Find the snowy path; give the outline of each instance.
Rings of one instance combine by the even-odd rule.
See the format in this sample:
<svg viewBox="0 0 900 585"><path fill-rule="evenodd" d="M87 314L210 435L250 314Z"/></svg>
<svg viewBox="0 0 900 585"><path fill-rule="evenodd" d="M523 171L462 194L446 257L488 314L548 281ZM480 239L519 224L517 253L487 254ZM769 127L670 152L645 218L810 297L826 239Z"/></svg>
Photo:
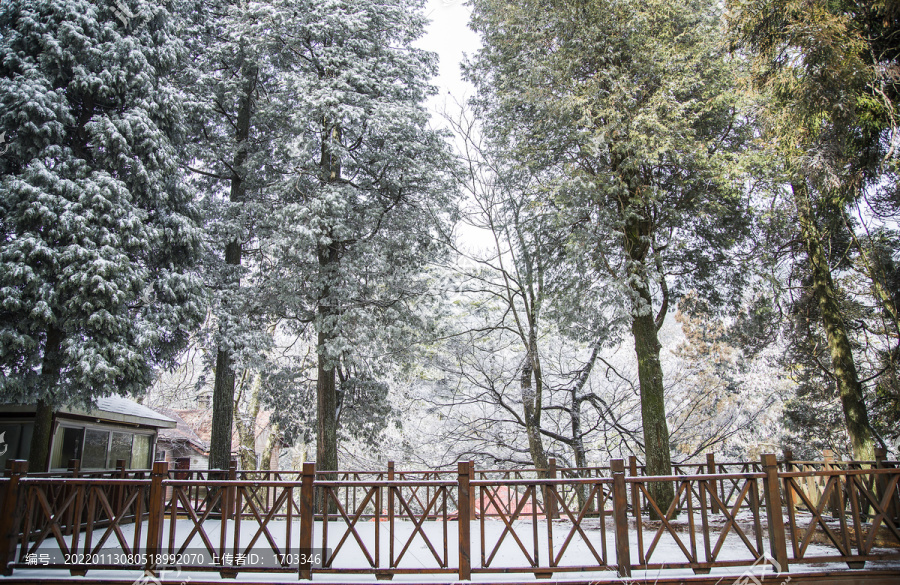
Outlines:
<svg viewBox="0 0 900 585"><path fill-rule="evenodd" d="M522 569L516 573L475 572L483 567L481 550L482 532L480 519L471 523L473 581L532 579L534 570L525 553L510 533L506 534L494 557L489 558L507 527L499 520L484 520L485 555L489 560L488 568ZM435 551L430 549L420 534L416 534L397 566L401 569L437 569L443 557L446 542L447 568L458 568L457 522L447 522L445 536L443 522L426 521L421 527ZM345 522L328 522L328 547L337 551L331 567L338 570L355 569L371 570L375 554L376 524L372 521L361 520L354 526L368 553L368 557L351 532L348 536ZM595 567L595 570L568 572L556 568L555 580L615 578L614 571L603 571L582 536L576 531L558 562L559 567ZM258 534L253 548L243 552L256 553L257 572L240 572L240 581L256 581L296 579L296 562L280 571L273 568L274 553L264 534ZM660 564L683 563L686 557L672 535L664 533L648 562ZM268 524L274 541L282 553L297 552L299 522L293 522L290 528L291 551L283 548L288 539L287 522L274 520ZM752 560L753 556L737 535L733 531L727 537L717 560ZM603 558L603 535L598 519L582 521L584 532L597 554ZM416 529L411 521L395 521L394 556L399 555ZM390 565L390 538L388 523L383 521L378 530L380 552L377 567L387 569ZM513 527L528 555L533 555L535 531L531 521L516 521ZM350 574L342 571L337 573L314 572L314 581L374 581L374 574ZM549 567L547 523L539 520L537 527L538 559L541 567ZM456 581L457 575L453 572L442 574L396 574L393 581ZM557 520L552 526L554 554L558 555L571 529L571 522ZM68 571L37 567L15 569L15 577L42 577L67 575ZM791 571L846 570L845 562L792 564ZM207 520L203 525L214 553L219 553L221 523ZM175 527L176 549L185 543L194 526L190 520L177 520ZM688 568L643 571L635 570L634 576L688 576L694 573ZM249 545L259 525L254 521L242 520L240 542L242 550ZM92 570L89 575L96 578L140 578L140 571L110 571ZM188 543L187 552L211 556L199 533L194 533ZM184 565L181 572L167 571L169 578L179 575L193 576L194 580L209 579L215 572L193 570ZM805 556L837 556L837 551L829 546L811 544ZM607 562L615 564L614 534L608 526L605 532ZM110 556L122 552L114 536L109 536L101 552ZM638 534L633 528L630 533L631 563L638 564ZM748 570L747 566L713 569L712 575L739 575ZM867 563L867 568L883 568L900 569L900 560ZM321 521L315 524L313 546L321 548L324 527ZM233 521L226 526L226 552L232 552L234 542ZM51 537L38 551L58 556L60 551ZM643 547L647 550L655 535L655 530L644 528ZM126 525L121 528L126 541L132 542L135 525ZM696 534L698 558L704 559L702 535ZM678 532L683 544L691 550L687 532ZM167 520L164 527L164 542L168 541L170 526ZM96 530L93 537L95 546L104 530ZM719 534L713 534L710 546L714 547ZM763 568L755 566L752 573L760 575ZM254 557L248 556L248 567L253 568ZM146 523L141 532L146 535ZM756 538L749 533L751 543Z"/></svg>

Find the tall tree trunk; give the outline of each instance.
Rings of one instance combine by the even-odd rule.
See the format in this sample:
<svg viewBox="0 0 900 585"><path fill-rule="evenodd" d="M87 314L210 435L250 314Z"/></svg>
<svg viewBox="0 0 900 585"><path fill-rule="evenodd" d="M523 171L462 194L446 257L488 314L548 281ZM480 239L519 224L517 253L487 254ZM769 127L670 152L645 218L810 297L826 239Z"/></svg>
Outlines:
<svg viewBox="0 0 900 585"><path fill-rule="evenodd" d="M60 350L63 334L58 328L52 326L48 329L41 372L41 387L47 390L48 394L43 398L38 400L36 406L35 419L28 459L30 471L35 472L45 471L49 469L50 448L52 440L52 418L54 407L52 397L56 394L61 368L61 361Z"/></svg>
<svg viewBox="0 0 900 585"><path fill-rule="evenodd" d="M272 467L272 460L275 448L281 437L280 432L280 428L277 422L273 422L270 426L270 430L263 450L261 454L259 468L263 470L270 470Z"/></svg>
<svg viewBox="0 0 900 585"><path fill-rule="evenodd" d="M327 243L318 245L317 257L322 287L317 306L317 458L316 464L317 470L336 471L338 467L337 444L337 419L338 401L336 385L336 364L328 349L336 334L333 318L337 313L336 303L332 296L332 281L336 276L340 255L339 244L332 239ZM341 165L339 155L334 152L332 143L339 143L341 139L341 128L323 119L323 141L321 147L320 167L324 183L338 183L341 179ZM336 479L336 474L326 474L325 479Z"/></svg>
<svg viewBox="0 0 900 585"><path fill-rule="evenodd" d="M260 408L260 401L259 396L261 385L261 379L258 373L252 375L253 380L250 386L250 395L246 405L245 412L241 412L241 403L246 385L246 379L250 374L245 370L238 388L234 402L234 410L238 412L234 420L239 442L239 457L242 470L257 469L256 433L257 427L257 420Z"/></svg>
<svg viewBox="0 0 900 585"><path fill-rule="evenodd" d="M578 396L579 386L573 384L572 391L572 407L571 412L572 446L574 457L575 467L579 468L583 468L587 467L586 458L586 452L584 444L581 421L581 409L582 399ZM590 487L586 484L577 484L575 488L579 509L583 509L586 503L589 504L587 512L594 512L593 501L587 502L587 497ZM579 469L578 476L583 477L584 470Z"/></svg>
<svg viewBox="0 0 900 585"><path fill-rule="evenodd" d="M815 222L812 206L806 184L799 182L792 183L792 190L813 282L813 289L825 330L833 369L833 374L841 400L847 429L853 450L853 457L857 460L874 460L874 445L862 389L853 357L849 338L838 303L829 265L821 241L821 235Z"/></svg>
<svg viewBox="0 0 900 585"><path fill-rule="evenodd" d="M535 467L542 470L546 470L549 465L542 439L540 428L540 422L542 409L541 402L541 392L542 386L539 376L539 367L535 367L537 360L531 356L533 350L529 348L529 353L523 361L520 379L526 432L530 454ZM537 477L546 477L546 471L541 471ZM532 377L535 377L535 387L532 387Z"/></svg>
<svg viewBox="0 0 900 585"><path fill-rule="evenodd" d="M631 286L636 298L632 311L632 331L638 363L638 370L647 475L672 475L669 438L664 399L663 373L660 360L661 345L658 339L658 325L653 315L652 304L645 264L649 251L649 236L651 228L648 221L637 219L628 221L625 236L626 250L632 261L632 267L629 273ZM674 498L674 485L669 482L654 482L648 485L648 491L664 514ZM657 516L651 512L651 517Z"/></svg>
<svg viewBox="0 0 900 585"><path fill-rule="evenodd" d="M234 386L235 386L234 373L229 352L220 349L217 354L212 404L212 416L210 446L208 465L209 469L228 469L231 457Z"/></svg>
<svg viewBox="0 0 900 585"><path fill-rule="evenodd" d="M209 469L226 469L230 462L233 418L234 386L235 377L232 357L227 349L219 348L216 360L216 370L213 393L213 413L210 443ZM244 75L245 85L239 108L235 133L236 149L232 166L234 173L231 179L230 192L230 202L241 203L246 199L246 187L242 173L248 154L248 146L247 141L249 137L254 95L257 81L257 69L246 64L242 69ZM226 244L225 255L226 266L240 267L242 256L242 242L235 240ZM238 281L235 285L239 287Z"/></svg>
<svg viewBox="0 0 900 585"><path fill-rule="evenodd" d="M523 360L520 379L525 427L529 450L533 464L538 470L537 478L546 478L549 464L543 444L540 423L542 408L541 401L542 381L540 375L540 367L537 352L535 336L532 329L529 341L528 353ZM543 501L546 510L551 500L551 489L548 485L543 491ZM536 384L532 388L532 377Z"/></svg>
<svg viewBox="0 0 900 585"><path fill-rule="evenodd" d="M589 379L591 372L599 354L601 343L599 339L593 346L591 354L587 362L580 372L571 389L572 406L571 411L571 420L572 438L571 443L576 467L581 468L587 467L586 454L584 443L584 435L582 431L581 406L584 400L582 392ZM594 501L586 502L590 487L586 485L578 485L576 491L580 509L588 503L588 512L594 512ZM578 474L582 476L583 471Z"/></svg>
<svg viewBox="0 0 900 585"><path fill-rule="evenodd" d="M29 467L29 471L36 472L48 471L49 467L50 446L52 438L52 424L53 404L48 400L42 399L37 402L35 415L35 419L28 459Z"/></svg>
<svg viewBox="0 0 900 585"><path fill-rule="evenodd" d="M663 374L660 361L660 344L658 340L656 325L651 314L632 317L632 330L638 362L638 372L640 389L642 422L644 439L647 475L672 475L669 439L664 400ZM648 485L648 491L662 511L666 512L674 497L674 488L671 482L655 482Z"/></svg>
<svg viewBox="0 0 900 585"><path fill-rule="evenodd" d="M337 400L335 366L321 349L318 356L317 381L317 411L318 417L317 452L316 469L322 471L336 471L338 462L337 453ZM325 347L330 340L325 331L319 331L318 336L318 343L320 348ZM327 478L334 477L330 473Z"/></svg>

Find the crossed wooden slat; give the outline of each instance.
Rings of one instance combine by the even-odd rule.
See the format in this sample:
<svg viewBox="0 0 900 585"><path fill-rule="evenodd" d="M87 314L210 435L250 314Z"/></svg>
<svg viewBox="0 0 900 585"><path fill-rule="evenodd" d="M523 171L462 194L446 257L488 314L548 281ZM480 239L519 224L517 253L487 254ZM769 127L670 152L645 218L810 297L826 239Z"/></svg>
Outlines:
<svg viewBox="0 0 900 585"><path fill-rule="evenodd" d="M861 555L868 555L874 545L874 540L879 527L883 523L891 532L900 541L900 531L891 518L887 513L891 500L894 496L900 480L900 475L892 475L887 484L882 498L880 502L870 488L875 482L862 482L859 476L852 476L852 485L847 486L851 493L851 498L856 499L856 494L853 490L853 486L857 487L858 491L864 496L876 513L871 523L864 546L862 536L859 512L861 508L856 501L852 502L853 519L857 529L857 547Z"/></svg>
<svg viewBox="0 0 900 585"><path fill-rule="evenodd" d="M571 522L572 526L558 552L554 558L551 539L550 561L552 567L557 567L565 551L569 545L576 532L580 534L583 541L587 546L600 566L607 566L601 555L597 553L590 540L581 527L581 523L590 506L592 500L602 488L602 484L594 484L589 495L585 500L584 506L580 508L576 519L567 503L557 493L556 486L552 486L551 492L552 496L556 499ZM548 529L552 530L552 526L548 525Z"/></svg>
<svg viewBox="0 0 900 585"><path fill-rule="evenodd" d="M182 502L190 520L193 522L193 528L177 552L177 554L181 554L185 551L195 535L199 533L201 539L211 555L217 556L215 549L206 532L202 527L202 523L209 517L225 490L221 489L215 490L214 495L207 494L204 501L209 503L203 513L202 517L198 518L197 514L191 506L188 498L185 494L182 486L173 486L170 526L170 547L174 542L174 533L176 524L175 519L177 507L175 503L176 498Z"/></svg>
<svg viewBox="0 0 900 585"><path fill-rule="evenodd" d="M838 476L830 476L823 489L818 505L813 504L805 492L801 490L793 477L785 478L785 485L786 491L792 489L800 498L812 516L812 517L804 533L801 529L802 540L798 543L796 536L797 527L793 509L789 509L789 516L791 523L792 540L795 558L803 558L814 534L817 524L821 527L831 541L843 556L849 556L850 552L849 547L832 531L823 518L823 512L829 501L831 493L839 481Z"/></svg>
<svg viewBox="0 0 900 585"><path fill-rule="evenodd" d="M133 489L130 495L121 507L119 513L115 514L105 492L101 486L90 486L88 513L88 523L85 538L85 548L93 554L99 551L112 533L115 533L117 541L126 554L131 554L132 550L129 546L120 526L121 521L129 507L136 503L143 490L139 488ZM98 501L109 519L109 524L95 547L91 550L91 544L93 529L93 521L95 508Z"/></svg>
<svg viewBox="0 0 900 585"><path fill-rule="evenodd" d="M362 515L368 503L373 497L378 489L377 485L368 490L363 500L356 510L351 521L344 507L336 496L332 487L324 487L326 495L325 500L326 520L327 522L327 502L329 495L334 502L341 516L347 524L347 528L342 537L330 556L322 566L330 568L331 564L351 533L354 537L364 555L372 568L375 568L376 564L365 545L355 526Z"/></svg>
<svg viewBox="0 0 900 585"><path fill-rule="evenodd" d="M510 494L511 491L515 491L516 495L519 493L515 490L507 489L506 496L506 500L502 509L498 502L494 504L495 507L501 515L504 510L508 515L512 510L513 497ZM482 486L483 493L493 494L496 498L491 497L491 501L497 502L503 498L500 494L500 490L503 485L496 485L493 489L489 486ZM486 516L486 511L482 509L481 514ZM509 475L507 472L505 479L509 479Z"/></svg>
<svg viewBox="0 0 900 585"><path fill-rule="evenodd" d="M397 486L393 486L389 488L393 490L399 502L406 511L406 515L413 521L413 530L409 538L396 558L391 560L391 567L398 567L400 561L412 543L417 533L421 536L427 546L441 568L447 568L447 558L441 558L435 549L431 542L422 529L422 525L427 518L432 507L436 507L439 495L443 494L443 499L444 509L446 513L446 502L447 498L446 487L441 487L435 490L434 495L429 501L427 506L423 506L423 512L421 516L416 516L407 501L401 496L401 489Z"/></svg>
<svg viewBox="0 0 900 585"><path fill-rule="evenodd" d="M689 481L681 481L678 491L672 501L666 513L664 515L655 501L650 495L644 482L636 483L636 484L644 495L648 503L661 519L661 524L648 548L646 555L646 561L649 561L664 531L667 530L678 545L689 562L695 563L696 559L695 555L688 551L686 547L669 522L678 506L681 495L689 485Z"/></svg>
<svg viewBox="0 0 900 585"><path fill-rule="evenodd" d="M31 501L28 507L29 515L34 506L34 499L36 499L43 514L42 518L48 521L36 539L33 545L27 552L34 553L51 532L64 555L69 554L70 550L61 531L60 519L68 510L79 494L83 494L83 489L79 486L69 494L54 514L53 509L44 492L39 486L31 486ZM23 544L27 544L28 530L23 531ZM22 546L22 559L27 554L25 550L28 546ZM26 526L30 527L31 522L27 521Z"/></svg>
<svg viewBox="0 0 900 585"><path fill-rule="evenodd" d="M265 535L266 539L277 558L285 559L281 554L281 550L268 528L269 522L274 518L276 513L284 504L288 498L289 490L284 489L269 510L264 519L252 499L248 498L247 503L259 526L244 551L244 554L249 553L261 535ZM242 486L237 489L242 493L246 498L249 486Z"/></svg>
<svg viewBox="0 0 900 585"><path fill-rule="evenodd" d="M482 486L482 494L486 493L498 512L499 516L504 523L505 527L488 558L483 561L483 567L489 567L507 534L511 534L517 544L524 554L529 563L533 567L537 567L536 559L531 556L513 528L512 524L520 515L530 497L536 503L534 486L529 486L525 491L524 495L513 512L508 517L503 511L494 497L494 495L490 489L484 491L484 486ZM482 549L482 557L484 554L484 549Z"/></svg>
<svg viewBox="0 0 900 585"><path fill-rule="evenodd" d="M733 529L747 547L755 559L762 557L762 551L758 550L751 542L746 534L736 522L736 517L740 510L741 505L745 498L748 494L751 487L751 481L745 481L744 485L733 504L730 513L725 503L720 499L711 485L707 482L703 482L704 486L700 489L705 489L719 509L721 514L726 517L727 521L710 555L709 561L715 561L721 551L728 533Z"/></svg>

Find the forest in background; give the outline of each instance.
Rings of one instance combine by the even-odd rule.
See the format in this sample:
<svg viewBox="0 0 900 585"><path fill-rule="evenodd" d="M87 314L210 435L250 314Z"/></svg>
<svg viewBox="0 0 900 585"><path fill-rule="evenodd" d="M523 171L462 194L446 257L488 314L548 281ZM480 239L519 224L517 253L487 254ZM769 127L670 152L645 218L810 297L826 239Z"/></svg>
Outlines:
<svg viewBox="0 0 900 585"><path fill-rule="evenodd" d="M194 409L198 395L211 399L210 467L227 467L235 425L244 468L270 464L252 439L263 431L287 453L283 466L314 458L320 470L381 467L388 458L411 465L445 466L465 457L490 465L583 466L634 453L655 474L711 450L738 459L789 446L800 459L829 448L844 456L870 460L877 444L897 453L900 434L897 124L895 105L900 87L898 3L809 0L600 0L571 2L472 0L472 25L483 45L462 67L476 95L436 119L426 108L437 56L415 47L427 23L417 0L166 0L8 0L0 8L0 299L0 397L38 405L31 464L46 462L52 407L113 393L147 397L151 403ZM266 429L256 428L260 411L270 412Z"/></svg>

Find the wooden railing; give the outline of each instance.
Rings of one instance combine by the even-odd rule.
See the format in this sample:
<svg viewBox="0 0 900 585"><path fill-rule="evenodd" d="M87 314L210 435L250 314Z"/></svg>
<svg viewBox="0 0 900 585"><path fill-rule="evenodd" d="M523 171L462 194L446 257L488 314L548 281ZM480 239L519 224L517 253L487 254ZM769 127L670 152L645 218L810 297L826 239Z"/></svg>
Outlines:
<svg viewBox="0 0 900 585"><path fill-rule="evenodd" d="M663 478L641 475L634 461L613 460L603 472L549 468L545 470L476 470L472 462L461 462L455 471L403 471L318 473L311 462L298 472L170 470L166 462L157 462L150 474L119 472L87 478L76 469L64 477L29 476L25 462L12 461L0 483L0 568L7 574L37 567L63 569L77 575L109 569L134 569L156 573L178 567L233 576L241 572L291 572L306 580L318 573L367 573L383 579L398 574L449 574L464 581L479 573L526 573L541 577L581 571L613 571L628 577L635 570L689 569L702 574L718 567L750 567L767 561L781 571L807 563L838 562L857 569L874 560L900 560L900 470L893 462L778 462L774 455L764 455L759 462L717 463L713 459ZM654 483L671 483L677 496L667 507L654 500Z"/></svg>

